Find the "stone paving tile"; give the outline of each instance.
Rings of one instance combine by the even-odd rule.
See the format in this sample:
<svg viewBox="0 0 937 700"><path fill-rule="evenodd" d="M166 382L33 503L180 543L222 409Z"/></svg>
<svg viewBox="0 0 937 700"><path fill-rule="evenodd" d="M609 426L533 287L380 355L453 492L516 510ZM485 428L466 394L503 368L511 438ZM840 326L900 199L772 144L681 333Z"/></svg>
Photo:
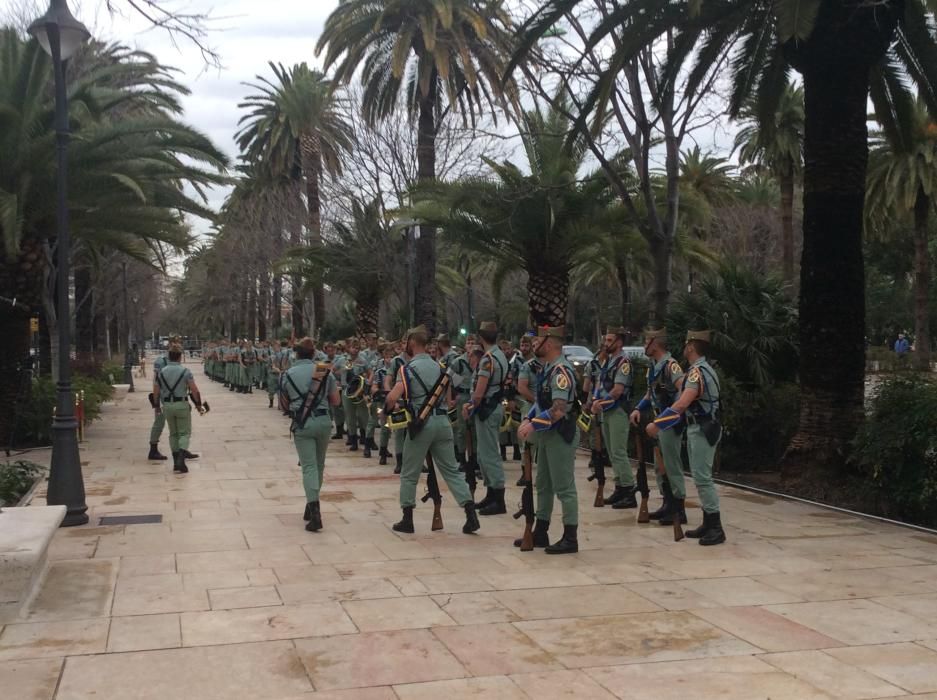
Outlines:
<svg viewBox="0 0 937 700"><path fill-rule="evenodd" d="M541 570L533 572L513 573L481 573L480 577L495 589L500 590L507 590L530 589L552 587L564 587L596 584L595 580L578 571L562 570Z"/></svg>
<svg viewBox="0 0 937 700"><path fill-rule="evenodd" d="M54 695L63 663L63 659L34 659L28 660L0 662L0 687L5 697L17 700L52 700Z"/></svg>
<svg viewBox="0 0 937 700"><path fill-rule="evenodd" d="M457 624L454 620L448 615L429 597L413 597L370 600L356 600L346 601L341 605L361 632L425 628Z"/></svg>
<svg viewBox="0 0 937 700"><path fill-rule="evenodd" d="M510 591L500 591L493 594L494 598L513 611L523 620L547 619L555 616L560 609L567 617L580 617L661 611L660 607L620 585L616 586L593 585L587 586Z"/></svg>
<svg viewBox="0 0 937 700"><path fill-rule="evenodd" d="M404 684L463 678L469 675L460 663L429 630L405 630L401 631L365 633L328 638L295 640L295 647L317 691L362 687Z"/></svg>
<svg viewBox="0 0 937 700"><path fill-rule="evenodd" d="M510 624L471 625L433 629L434 633L462 663L473 676L501 675L563 669L560 663L529 637Z"/></svg>
<svg viewBox="0 0 937 700"><path fill-rule="evenodd" d="M29 607L27 619L31 621L46 621L94 618L108 616L116 582L118 564L117 560L73 560L50 562L41 590Z"/></svg>
<svg viewBox="0 0 937 700"><path fill-rule="evenodd" d="M848 700L867 700L905 695L904 691L857 667L844 663L821 651L796 651L792 652L762 655L758 658L834 696Z"/></svg>
<svg viewBox="0 0 937 700"><path fill-rule="evenodd" d="M282 602L275 586L259 586L251 587L209 590L208 594L212 610L218 610L259 607L280 605Z"/></svg>
<svg viewBox="0 0 937 700"><path fill-rule="evenodd" d="M834 700L832 696L753 657L730 657L697 661L678 661L587 669L587 673L596 681L620 698L630 700L645 697L650 692L656 700L702 700L712 698L723 700L752 700L757 699L784 700Z"/></svg>
<svg viewBox="0 0 937 700"><path fill-rule="evenodd" d="M755 580L773 588L783 591L807 601L821 601L920 593L920 587L912 582L900 580L876 570L853 571L849 570L806 572L787 575L758 576Z"/></svg>
<svg viewBox="0 0 937 700"><path fill-rule="evenodd" d="M159 614L124 617L116 617L112 619L107 646L108 653L175 648L182 646L181 637L180 616L176 614Z"/></svg>
<svg viewBox="0 0 937 700"><path fill-rule="evenodd" d="M757 648L688 613L682 612L662 612L616 616L545 620L513 623L517 627L568 668L572 668L653 661L663 661L757 653Z"/></svg>
<svg viewBox="0 0 937 700"><path fill-rule="evenodd" d="M759 607L726 607L691 611L698 617L766 651L776 652L825 648L840 646L841 642Z"/></svg>
<svg viewBox="0 0 937 700"><path fill-rule="evenodd" d="M98 700L105 698L190 698L201 700L227 700L252 697L265 698L289 697L313 689L291 642L267 642L256 644L238 644L213 647L191 648L78 657L68 659L55 700Z"/></svg>
<svg viewBox="0 0 937 700"><path fill-rule="evenodd" d="M937 692L937 652L912 643L898 643L872 646L861 646L828 650L827 653L837 659L873 674L886 681L911 693Z"/></svg>
<svg viewBox="0 0 937 700"><path fill-rule="evenodd" d="M711 607L721 607L721 604L712 598L701 594L687 587L684 582L672 581L649 581L651 582L627 583L626 587L641 596L655 603L665 609L673 611Z"/></svg>
<svg viewBox="0 0 937 700"><path fill-rule="evenodd" d="M279 606L187 613L181 615L183 647L291 639L352 633L356 632L355 626L338 603L321 603L301 605Z"/></svg>
<svg viewBox="0 0 937 700"><path fill-rule="evenodd" d="M432 596L433 600L451 617L460 624L478 624L519 621L520 617L497 600L492 593L485 592L477 593L463 593Z"/></svg>
<svg viewBox="0 0 937 700"><path fill-rule="evenodd" d="M746 606L803 602L798 596L787 593L767 584L762 581L771 579L764 576L760 582L747 577L731 577L714 579L698 579L681 582L683 586L722 605L733 606Z"/></svg>
<svg viewBox="0 0 937 700"><path fill-rule="evenodd" d="M522 674L514 674L508 677L531 698L539 700L577 700L583 698L591 700L613 700L614 696L595 682L585 671L577 670L563 670L546 672Z"/></svg>
<svg viewBox="0 0 937 700"><path fill-rule="evenodd" d="M929 623L867 600L847 600L772 606L767 606L767 610L838 640L846 645L861 645L909 641L934 637L934 627Z"/></svg>
<svg viewBox="0 0 937 700"><path fill-rule="evenodd" d="M394 690L399 700L437 700L442 697L451 700L458 700L476 698L498 698L498 700L529 700L529 696L509 678L504 676L490 676L490 677L462 679L403 685L395 685Z"/></svg>
<svg viewBox="0 0 937 700"><path fill-rule="evenodd" d="M19 659L57 657L68 655L101 653L105 651L110 620L106 619L91 620L13 624L6 625L0 633L0 661Z"/></svg>
<svg viewBox="0 0 937 700"><path fill-rule="evenodd" d="M289 604L360 600L401 597L400 591L391 583L384 579L354 579L345 581L335 581L309 582L277 584L277 590L284 603Z"/></svg>

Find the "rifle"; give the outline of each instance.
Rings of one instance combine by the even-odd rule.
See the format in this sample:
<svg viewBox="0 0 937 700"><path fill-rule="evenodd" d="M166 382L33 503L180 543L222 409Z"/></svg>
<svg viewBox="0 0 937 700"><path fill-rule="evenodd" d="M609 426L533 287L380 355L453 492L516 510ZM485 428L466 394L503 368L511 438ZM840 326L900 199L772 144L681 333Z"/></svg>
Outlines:
<svg viewBox="0 0 937 700"><path fill-rule="evenodd" d="M467 454L467 458L464 468L466 481L473 496L477 486L477 478L476 474L478 467L476 456L474 450L473 434L470 426L472 418L469 418L465 423L465 442Z"/></svg>
<svg viewBox="0 0 937 700"><path fill-rule="evenodd" d="M673 529L674 541L678 542L685 538L681 523L679 513L673 513ZM662 475L666 474L663 459L659 445L655 445L654 450L654 456L657 472Z"/></svg>
<svg viewBox="0 0 937 700"><path fill-rule="evenodd" d="M329 368L329 364L317 363L314 368L312 379L309 390L304 398L300 408L296 416L294 417L291 432L303 428L311 415L314 409L319 402L323 391L327 385L327 376ZM288 374L286 380L291 381Z"/></svg>
<svg viewBox="0 0 937 700"><path fill-rule="evenodd" d="M520 508L514 515L514 520L525 516L525 526L520 548L521 551L533 551L533 538L532 529L535 519L535 513L533 499L532 452L530 444L525 442L522 466L522 477L524 484Z"/></svg>
<svg viewBox="0 0 937 700"><path fill-rule="evenodd" d="M602 436L601 425L595 425L595 443L596 448L595 453L594 472L586 479L589 481L597 480L597 488L594 503L594 507L605 507L604 492L604 487L606 482L605 469L605 456L602 441Z"/></svg>
<svg viewBox="0 0 937 700"><path fill-rule="evenodd" d="M638 464L636 477L638 490L641 494L641 502L637 518L637 522L642 524L650 522L648 507L648 501L650 493L646 469L645 450L645 442L643 430L644 424L640 424L634 431L636 459Z"/></svg>
<svg viewBox="0 0 937 700"><path fill-rule="evenodd" d="M421 502L425 503L432 498L434 510L432 520L431 530L434 531L442 530L444 526L441 515L441 507L442 497L438 482L433 460L431 454L426 454L426 465L428 469L427 480L427 490L425 494L421 499Z"/></svg>
<svg viewBox="0 0 937 700"><path fill-rule="evenodd" d="M447 369L445 372L441 373L435 384L426 398L419 411L414 414L408 426L409 434L411 439L416 437L427 421L431 416L434 410L447 391L451 383L452 378L455 373L453 369Z"/></svg>

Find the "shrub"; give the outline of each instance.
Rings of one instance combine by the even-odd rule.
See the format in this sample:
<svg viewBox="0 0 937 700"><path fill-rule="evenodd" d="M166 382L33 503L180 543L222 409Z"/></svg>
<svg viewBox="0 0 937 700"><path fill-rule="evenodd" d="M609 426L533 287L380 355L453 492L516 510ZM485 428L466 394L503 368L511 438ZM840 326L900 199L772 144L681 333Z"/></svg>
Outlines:
<svg viewBox="0 0 937 700"><path fill-rule="evenodd" d="M869 486L886 514L925 525L937 525L937 383L921 376L912 379L907 377L894 378L883 382L872 404L871 412L855 440L852 460L869 476Z"/></svg>
<svg viewBox="0 0 937 700"><path fill-rule="evenodd" d="M37 479L41 478L45 471L45 467L29 461L20 460L10 463L0 464L0 502L10 505L17 503L27 493Z"/></svg>
<svg viewBox="0 0 937 700"><path fill-rule="evenodd" d="M16 438L17 444L33 444L46 445L51 442L51 426L56 399L56 387L51 378L46 376L35 379L32 386L30 400L21 408ZM113 387L105 381L78 374L74 374L72 383L75 394L84 391L86 421L96 420L100 415L101 405L113 396Z"/></svg>
<svg viewBox="0 0 937 700"><path fill-rule="evenodd" d="M720 445L722 469L745 472L775 464L779 461L798 426L799 416L799 387L793 383L778 383L768 387L745 386L721 374L722 406L723 410L722 417L725 433Z"/></svg>

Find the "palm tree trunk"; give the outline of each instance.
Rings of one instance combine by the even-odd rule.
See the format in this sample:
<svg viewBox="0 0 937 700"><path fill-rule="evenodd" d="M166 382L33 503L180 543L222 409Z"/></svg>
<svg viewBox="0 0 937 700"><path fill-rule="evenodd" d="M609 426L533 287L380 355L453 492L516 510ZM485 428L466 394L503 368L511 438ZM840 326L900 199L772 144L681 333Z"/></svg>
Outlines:
<svg viewBox="0 0 937 700"><path fill-rule="evenodd" d="M266 341L268 337L267 319L269 295L269 276L266 272L259 276L258 285L257 312L258 336L261 341Z"/></svg>
<svg viewBox="0 0 937 700"><path fill-rule="evenodd" d="M356 309L355 313L356 327L356 332L359 337L364 337L365 334L377 332L379 318L380 302L380 296L376 294L372 294L367 296L356 299Z"/></svg>
<svg viewBox="0 0 937 700"><path fill-rule="evenodd" d="M569 275L567 271L550 272L539 270L529 271L527 284L529 316L535 327L544 325L555 326L565 325L569 300Z"/></svg>
<svg viewBox="0 0 937 700"><path fill-rule="evenodd" d="M317 134L303 134L300 139L302 158L302 165L306 186L306 192L308 215L308 243L310 247L318 248L322 246L321 225L321 207L320 194L321 160L319 148L319 139ZM325 321L324 285L321 280L314 280L313 289L313 321L309 326L321 328Z"/></svg>
<svg viewBox="0 0 937 700"><path fill-rule="evenodd" d="M302 277L298 274L294 274L290 276L291 286L291 325L296 337L300 338L305 335L304 316L303 311L304 303L302 291ZM294 224L290 233L290 243L293 248L297 248L302 245L301 231L301 227Z"/></svg>
<svg viewBox="0 0 937 700"><path fill-rule="evenodd" d="M654 236L651 240L650 248L654 262L654 305L652 310L653 316L652 320L662 324L666 320L671 292L673 267L673 241Z"/></svg>
<svg viewBox="0 0 937 700"><path fill-rule="evenodd" d="M788 163L779 178L781 205L782 243L782 269L784 279L788 282L794 282L794 249L793 226L794 188L793 163Z"/></svg>
<svg viewBox="0 0 937 700"><path fill-rule="evenodd" d="M245 314L247 330L246 331L248 340L254 342L256 337L257 319L257 290L256 279L250 276L248 282L249 285L247 290Z"/></svg>
<svg viewBox="0 0 937 700"><path fill-rule="evenodd" d="M432 335L436 332L435 284L436 274L436 250L435 245L436 229L424 225L419 227L420 237L416 242L415 307L416 324L424 324ZM436 177L436 155L435 151L436 133L436 76L434 75L431 84L430 94L421 98L419 105L417 144L418 178L422 184L434 181Z"/></svg>
<svg viewBox="0 0 937 700"><path fill-rule="evenodd" d="M628 328L632 320L630 312L631 311L630 288L627 266L625 260L619 260L616 265L617 280L619 289L621 312L620 319L623 327Z"/></svg>
<svg viewBox="0 0 937 700"><path fill-rule="evenodd" d="M29 357L30 341L29 321L31 308L38 308L38 286L41 282L42 259L36 248L27 241L23 246L23 251L17 259L8 261L0 255L0 307L0 335L3 339L3 350L0 354L0 407L0 445L5 446L9 444L10 433L13 428L17 396L21 380L21 367Z"/></svg>
<svg viewBox="0 0 937 700"><path fill-rule="evenodd" d="M282 301L282 276L275 275L273 281L271 317L272 334L275 338L279 338L282 319L281 311Z"/></svg>
<svg viewBox="0 0 937 700"><path fill-rule="evenodd" d="M914 246L915 250L914 267L914 295L915 341L914 365L917 370L925 371L929 369L931 349L929 319L929 292L930 266L928 240L928 228L931 199L920 189L915 203L914 212Z"/></svg>
<svg viewBox="0 0 937 700"><path fill-rule="evenodd" d="M879 31L872 20L850 20L843 4L821 10L818 25L799 60L805 88L805 152L803 248L800 281L800 367L801 406L799 427L786 453L783 466L786 476L827 466L841 469L846 451L863 418L865 305L862 241L864 200L868 156L867 103L870 65L881 55L874 43ZM830 18L829 12L847 15L843 18Z"/></svg>

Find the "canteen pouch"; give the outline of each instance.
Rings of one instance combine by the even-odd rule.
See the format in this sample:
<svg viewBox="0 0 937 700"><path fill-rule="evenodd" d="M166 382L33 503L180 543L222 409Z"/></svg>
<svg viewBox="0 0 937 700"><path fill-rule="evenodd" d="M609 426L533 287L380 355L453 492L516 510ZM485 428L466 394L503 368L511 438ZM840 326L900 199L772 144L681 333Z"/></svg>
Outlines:
<svg viewBox="0 0 937 700"><path fill-rule="evenodd" d="M501 396L498 395L485 399L484 398L477 408L474 415L477 416L480 421L484 422L490 417L496 408L500 405L502 400Z"/></svg>
<svg viewBox="0 0 937 700"><path fill-rule="evenodd" d="M705 418L697 420L701 431L710 446L716 446L722 434L722 429L721 425L717 420L710 418Z"/></svg>
<svg viewBox="0 0 937 700"><path fill-rule="evenodd" d="M556 430L559 434L568 444L572 444L574 442L576 435L577 422L572 417L567 415L556 424Z"/></svg>

